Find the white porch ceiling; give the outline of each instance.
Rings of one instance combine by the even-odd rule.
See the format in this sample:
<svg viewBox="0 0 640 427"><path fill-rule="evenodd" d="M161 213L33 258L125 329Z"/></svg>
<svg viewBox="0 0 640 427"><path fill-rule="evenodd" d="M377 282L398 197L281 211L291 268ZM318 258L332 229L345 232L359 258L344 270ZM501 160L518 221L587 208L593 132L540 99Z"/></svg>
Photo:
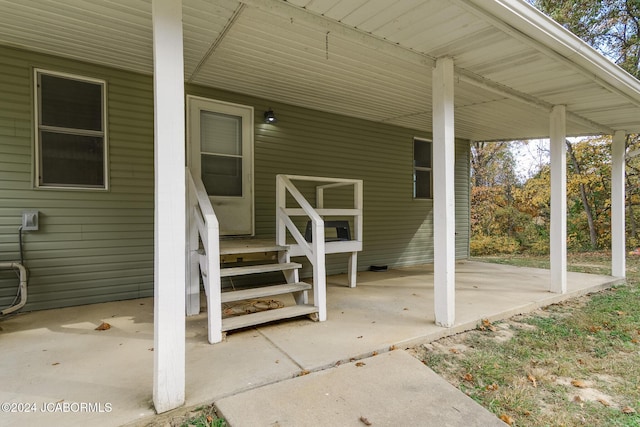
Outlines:
<svg viewBox="0 0 640 427"><path fill-rule="evenodd" d="M452 56L456 65L455 114L457 136L474 140L511 139L548 136L550 106L567 105L569 135L607 133L617 130L640 133L640 83L520 0L288 0L183 0L185 79L192 82L310 108L427 131L431 130L431 72L434 60L441 56ZM0 0L0 44L18 47L148 74L152 73L151 1L145 0Z"/></svg>

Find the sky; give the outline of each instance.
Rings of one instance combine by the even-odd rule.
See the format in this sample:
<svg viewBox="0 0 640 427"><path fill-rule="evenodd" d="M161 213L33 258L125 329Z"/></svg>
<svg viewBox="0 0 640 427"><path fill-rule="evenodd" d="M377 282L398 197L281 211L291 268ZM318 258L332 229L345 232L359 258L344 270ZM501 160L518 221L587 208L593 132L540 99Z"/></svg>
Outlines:
<svg viewBox="0 0 640 427"><path fill-rule="evenodd" d="M524 182L536 174L542 165L548 164L550 160L549 155L549 139L538 139L512 143L510 149L516 160L516 172L520 181Z"/></svg>

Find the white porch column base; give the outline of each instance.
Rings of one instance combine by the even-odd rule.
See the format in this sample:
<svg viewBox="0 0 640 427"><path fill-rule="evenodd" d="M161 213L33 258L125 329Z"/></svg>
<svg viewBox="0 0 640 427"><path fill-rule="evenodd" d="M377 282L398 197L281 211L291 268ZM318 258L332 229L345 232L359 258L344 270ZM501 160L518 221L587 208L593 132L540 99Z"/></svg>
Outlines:
<svg viewBox="0 0 640 427"><path fill-rule="evenodd" d="M455 149L454 102L454 64L452 58L438 58L433 73L433 188L434 258L434 289L435 321L437 325L445 327L453 327L455 320L455 189L454 185Z"/></svg>
<svg viewBox="0 0 640 427"><path fill-rule="evenodd" d="M619 131L613 135L612 146L611 195L611 239L612 261L612 275L616 277L626 277L626 250L625 227L625 153L626 149L625 145L626 137L625 132Z"/></svg>
<svg viewBox="0 0 640 427"><path fill-rule="evenodd" d="M186 226L185 203L185 147L183 49L182 18L182 0L152 0L153 27L155 130L155 221L154 286L154 359L153 402L157 412L162 413L184 404L185 398L185 274Z"/></svg>
<svg viewBox="0 0 640 427"><path fill-rule="evenodd" d="M550 117L550 139L551 161L551 202L550 259L551 278L550 291L556 293L566 293L567 289L566 266L567 266L566 219L567 215L566 210L566 109L564 105L553 106Z"/></svg>

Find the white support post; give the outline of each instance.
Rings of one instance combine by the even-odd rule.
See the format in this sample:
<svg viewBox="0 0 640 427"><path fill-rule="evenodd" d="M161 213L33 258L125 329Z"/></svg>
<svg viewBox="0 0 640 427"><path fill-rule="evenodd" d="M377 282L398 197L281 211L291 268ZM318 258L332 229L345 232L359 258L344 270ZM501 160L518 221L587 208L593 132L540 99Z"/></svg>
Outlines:
<svg viewBox="0 0 640 427"><path fill-rule="evenodd" d="M454 184L455 150L454 102L454 64L452 58L438 58L433 73L433 183L434 190L433 207L434 241L434 288L435 320L436 324L445 327L453 327L455 319L455 190Z"/></svg>
<svg viewBox="0 0 640 427"><path fill-rule="evenodd" d="M357 264L358 252L352 252L349 260L348 271L348 283L349 287L354 288L356 287L357 275ZM363 211L363 185L362 180L353 185L354 208L359 210L362 213ZM363 242L363 214L354 216L354 239L359 242Z"/></svg>
<svg viewBox="0 0 640 427"><path fill-rule="evenodd" d="M612 276L619 277L626 277L626 263L625 218L625 148L626 136L625 131L617 131L613 136L612 144L611 197L611 216Z"/></svg>
<svg viewBox="0 0 640 427"><path fill-rule="evenodd" d="M186 304L186 316L192 316L200 313L200 283L198 251L199 242L198 231L196 222L193 217L196 203L197 204L195 195L193 194L194 190L190 185L187 185L187 193L186 197L187 201L186 208L187 238L186 265L186 286L185 290ZM188 168L186 168L186 174L190 173ZM189 178L187 175L187 183Z"/></svg>
<svg viewBox="0 0 640 427"><path fill-rule="evenodd" d="M324 221L317 222L315 220L312 225L312 234L313 256L314 258L312 263L313 267L314 295L314 304L318 309L318 322L326 321L327 317L326 298L326 278L325 255L324 226Z"/></svg>
<svg viewBox="0 0 640 427"><path fill-rule="evenodd" d="M357 283L357 258L359 252L355 251L351 253L348 262L348 286L351 288L355 288Z"/></svg>
<svg viewBox="0 0 640 427"><path fill-rule="evenodd" d="M185 274L186 258L185 171L185 147L183 49L182 18L182 0L153 0L152 7L154 67L155 179L154 320L154 359L153 402L157 413L165 412L184 404L185 398Z"/></svg>
<svg viewBox="0 0 640 427"><path fill-rule="evenodd" d="M566 220L567 216L566 205L566 108L562 105L553 106L550 116L551 185L550 264L551 275L550 292L563 294L567 292L567 263Z"/></svg>

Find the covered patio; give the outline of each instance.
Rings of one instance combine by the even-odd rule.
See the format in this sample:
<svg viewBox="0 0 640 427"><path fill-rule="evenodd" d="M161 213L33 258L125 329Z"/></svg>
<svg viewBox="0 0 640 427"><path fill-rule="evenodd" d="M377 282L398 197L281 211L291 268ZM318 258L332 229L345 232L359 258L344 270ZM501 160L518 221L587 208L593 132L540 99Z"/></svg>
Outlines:
<svg viewBox="0 0 640 427"><path fill-rule="evenodd" d="M16 364L7 368L2 397L9 401L113 401L114 412L90 415L111 425L121 412L123 421L152 413L148 390L153 389L155 409L159 412L229 394L376 351L473 327L479 319L509 315L615 282L611 279L566 273L566 136L612 134L612 274L619 278L625 275L624 159L626 134L640 131L640 83L522 0L424 0L386 4L374 1L169 0L105 1L78 0L49 3L6 1L0 8L0 44L30 51L154 77L154 299L91 306L22 315L3 323L6 356ZM208 346L203 315L185 319L185 228L185 83L240 93L308 109L430 133L433 141L433 271L405 269L384 273L360 273L358 290L334 286L344 277L327 280L328 321L320 324L297 322L234 334L226 344ZM455 264L455 141L511 139L551 137L551 272L493 267L471 263ZM103 319L114 325L109 331L93 331ZM15 122L29 128L31 119L22 117ZM65 413L71 423L82 415ZM22 380L25 369L30 369L29 382ZM355 147L364 147L364 141L354 140ZM407 183L412 174L407 162Z"/></svg>
<svg viewBox="0 0 640 427"><path fill-rule="evenodd" d="M215 402L224 397L295 377L306 371L318 371L395 348L399 350L473 328L483 319L495 321L620 283L615 277L568 272L566 294L549 293L550 271L469 261L456 263L456 324L450 328L436 327L432 312L425 317L424 304L433 301L433 265L358 273L358 288L348 288L346 275L328 276L328 321L319 323L304 320L266 325L230 334L225 342L213 346L207 343L206 314L188 318L186 333L186 406ZM11 426L44 424L108 426L142 422L155 413L149 394L153 378L153 299L141 299L19 314L2 322L1 329L4 363L1 369L0 400L4 402L34 402L39 410L34 413L12 413L3 415L3 425ZM97 404L98 412L42 412L43 403L52 408L65 402L70 405L81 402ZM102 331L94 330L104 321L112 327Z"/></svg>

